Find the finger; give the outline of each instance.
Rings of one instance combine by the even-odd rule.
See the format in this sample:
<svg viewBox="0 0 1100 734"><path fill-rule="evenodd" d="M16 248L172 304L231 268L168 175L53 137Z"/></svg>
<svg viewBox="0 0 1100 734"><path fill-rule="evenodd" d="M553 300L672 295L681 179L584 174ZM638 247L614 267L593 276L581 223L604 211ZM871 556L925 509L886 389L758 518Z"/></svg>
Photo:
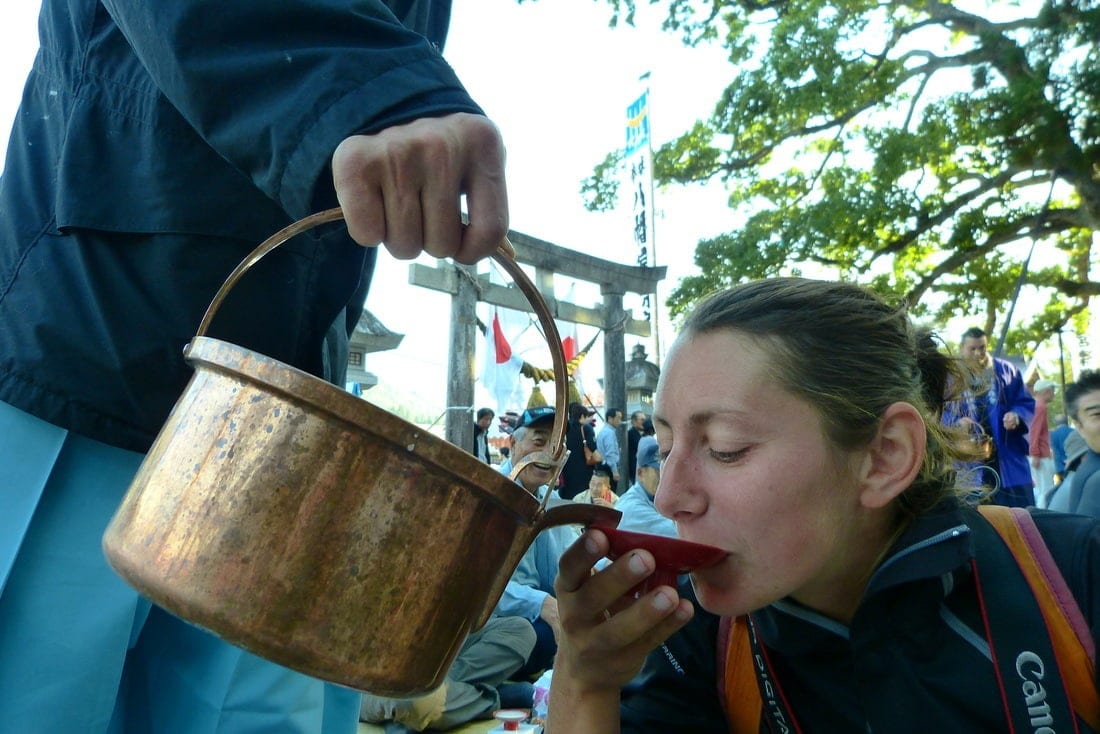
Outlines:
<svg viewBox="0 0 1100 734"><path fill-rule="evenodd" d="M350 235L354 241L361 245L372 247L380 244L386 239L386 224L383 206L383 199L380 190L361 188L354 191L347 189L337 190L337 197Z"/></svg>
<svg viewBox="0 0 1100 734"><path fill-rule="evenodd" d="M424 251L437 258L452 258L459 251L462 239L461 197L457 181L446 171L441 175L431 177L426 183L420 197L423 221L422 225L424 242Z"/></svg>
<svg viewBox="0 0 1100 734"><path fill-rule="evenodd" d="M401 162L391 168L382 179L382 191L386 228L385 246L396 259L404 260L415 259L423 249L424 240L423 223L423 213L420 196L424 180L422 167L410 161L408 151L398 155Z"/></svg>
<svg viewBox="0 0 1100 734"><path fill-rule="evenodd" d="M599 574L601 583L591 585L587 591L593 603L602 604L604 609L615 610L632 605L636 598L636 590L656 569L656 564L651 552L639 549L628 553L605 568Z"/></svg>
<svg viewBox="0 0 1100 734"><path fill-rule="evenodd" d="M592 660L600 665L606 665L607 661L602 658L610 656L629 668L639 666L647 654L688 622L694 616L694 609L690 601L683 599L670 587L662 587L632 603L627 609L605 619L585 624L580 620L561 619L561 627L572 640L585 640L584 647Z"/></svg>
<svg viewBox="0 0 1100 734"><path fill-rule="evenodd" d="M618 644L626 648L637 646L648 650L654 648L687 623L694 615L694 607L690 601L680 598L677 592L666 585L651 592L630 604L627 608L615 614L605 627L604 631L612 645ZM623 639L616 638L623 634Z"/></svg>
<svg viewBox="0 0 1100 734"><path fill-rule="evenodd" d="M509 224L508 202L505 173L505 155L503 144L495 127L490 123L480 128L478 136L470 149L471 163L464 182L470 222L463 232L460 248L454 255L454 260L467 264L471 264L493 253L507 236Z"/></svg>
<svg viewBox="0 0 1100 734"><path fill-rule="evenodd" d="M596 617L602 619L610 616L608 609L622 609L624 600L628 605L634 602L634 589L654 572L656 564L652 554L645 550L635 550L623 556L599 572L595 572L592 568L597 559L595 555L603 546L598 540L607 538L599 530L591 529L592 538L582 538L580 543L583 547L583 565L578 574L572 567L566 569L566 563L572 564L575 559L567 559L563 553L559 571L558 581L555 585L559 600L564 594L572 594L577 624L585 624ZM573 588L565 588L570 583L578 584ZM577 548L575 543L571 550Z"/></svg>
<svg viewBox="0 0 1100 734"><path fill-rule="evenodd" d="M385 239L386 231L382 192L377 179L363 176L362 172L369 169L370 150L366 136L352 136L341 143L333 154L332 164L334 188L351 237L358 243L365 246L376 246Z"/></svg>
<svg viewBox="0 0 1100 734"><path fill-rule="evenodd" d="M562 594L575 592L591 577L593 565L609 552L610 546L608 539L602 532L590 528L562 554L559 560L559 573L555 583L556 595L560 598Z"/></svg>

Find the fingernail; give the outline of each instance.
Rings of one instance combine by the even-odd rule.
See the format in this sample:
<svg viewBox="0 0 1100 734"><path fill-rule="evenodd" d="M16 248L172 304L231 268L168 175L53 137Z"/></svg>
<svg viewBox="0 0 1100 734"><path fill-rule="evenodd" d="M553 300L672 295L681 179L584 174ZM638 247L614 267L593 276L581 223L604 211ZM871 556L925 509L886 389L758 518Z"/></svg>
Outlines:
<svg viewBox="0 0 1100 734"><path fill-rule="evenodd" d="M667 611L672 608L674 602L666 592L660 592L654 596L652 603L655 609L662 612Z"/></svg>
<svg viewBox="0 0 1100 734"><path fill-rule="evenodd" d="M639 557L637 553L631 553L628 566L631 571L636 574L642 574L648 571L647 567L643 560Z"/></svg>
<svg viewBox="0 0 1100 734"><path fill-rule="evenodd" d="M591 554L595 554L599 552L599 548L592 537L586 534L584 541L584 546L587 552Z"/></svg>

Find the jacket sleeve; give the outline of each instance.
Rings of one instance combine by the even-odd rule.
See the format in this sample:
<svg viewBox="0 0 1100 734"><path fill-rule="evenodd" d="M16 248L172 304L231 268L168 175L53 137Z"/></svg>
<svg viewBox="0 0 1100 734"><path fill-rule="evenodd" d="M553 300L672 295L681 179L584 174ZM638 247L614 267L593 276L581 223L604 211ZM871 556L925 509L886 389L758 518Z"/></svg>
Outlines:
<svg viewBox="0 0 1100 734"><path fill-rule="evenodd" d="M496 613L503 616L520 616L532 622L539 618L544 600L550 593L544 589L545 585L538 568L538 554L545 550L543 536L538 536L522 557L511 577L496 607Z"/></svg>
<svg viewBox="0 0 1100 734"><path fill-rule="evenodd" d="M222 157L247 176L290 215L298 218L310 212L316 195L330 197L331 182L322 176L338 143L349 134L374 131L416 118L462 111L480 113L434 45L423 36L405 28L380 0L243 0L227 3L216 0L101 0L103 4L162 93L197 132ZM314 191L318 182L328 186L324 193Z"/></svg>
<svg viewBox="0 0 1100 734"><path fill-rule="evenodd" d="M545 598L550 595L546 592L525 584L514 578L508 582L495 610L498 615L505 616L519 616L533 622L539 618Z"/></svg>
<svg viewBox="0 0 1100 734"><path fill-rule="evenodd" d="M1020 430L1026 432L1034 417L1035 407L1035 400L1027 391L1019 371L1013 366L1005 371L1008 372L1005 389L1005 412L1014 412L1020 417Z"/></svg>

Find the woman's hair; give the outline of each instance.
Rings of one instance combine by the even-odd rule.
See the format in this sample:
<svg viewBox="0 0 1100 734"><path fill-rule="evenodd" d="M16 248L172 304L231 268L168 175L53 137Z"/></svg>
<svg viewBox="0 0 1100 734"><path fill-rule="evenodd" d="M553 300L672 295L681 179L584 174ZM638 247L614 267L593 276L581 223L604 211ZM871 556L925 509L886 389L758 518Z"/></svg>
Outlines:
<svg viewBox="0 0 1100 734"><path fill-rule="evenodd" d="M915 328L904 308L892 307L872 291L854 284L786 277L752 281L711 295L699 302L686 321L680 338L729 328L751 336L775 359L774 374L787 391L811 403L821 415L828 438L841 450L855 450L868 445L875 435L883 412L894 402L910 403L920 411L927 427L927 446L923 464L915 482L899 499L901 507L912 515L923 513L949 495L963 494L964 489L956 489L955 465L968 456L953 430L942 427L941 416L952 386L962 384L957 361L940 351L938 341L929 330Z"/></svg>

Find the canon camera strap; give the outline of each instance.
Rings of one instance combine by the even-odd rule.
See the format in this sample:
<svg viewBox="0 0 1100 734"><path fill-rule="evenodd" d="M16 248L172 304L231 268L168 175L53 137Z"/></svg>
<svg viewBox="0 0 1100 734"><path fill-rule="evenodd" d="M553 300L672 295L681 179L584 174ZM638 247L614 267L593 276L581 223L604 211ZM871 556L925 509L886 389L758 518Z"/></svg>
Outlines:
<svg viewBox="0 0 1100 734"><path fill-rule="evenodd" d="M758 637L755 624L750 613L747 618L747 628L756 677L762 701L762 714L767 731L782 734L802 733L802 730L783 692L776 675L767 650Z"/></svg>
<svg viewBox="0 0 1100 734"><path fill-rule="evenodd" d="M1091 730L1081 728L1072 711L1064 679L1043 612L1015 558L998 531L986 522L977 522L972 529L975 538L976 556L971 563L980 607L1006 721L1006 731L1016 733L1050 731L1083 733ZM755 677L759 688L763 720L768 731L783 734L802 732L801 727L782 689L767 649L759 639L752 618L736 620L739 627L745 621ZM983 569L986 578L995 579L995 583L982 584L979 568Z"/></svg>
<svg viewBox="0 0 1100 734"><path fill-rule="evenodd" d="M1044 615L1018 563L999 533L986 520L972 524L975 555L971 562L977 594L1007 722L1009 732L1031 732L1038 731L1079 732ZM982 583L982 576L991 581L987 584Z"/></svg>

